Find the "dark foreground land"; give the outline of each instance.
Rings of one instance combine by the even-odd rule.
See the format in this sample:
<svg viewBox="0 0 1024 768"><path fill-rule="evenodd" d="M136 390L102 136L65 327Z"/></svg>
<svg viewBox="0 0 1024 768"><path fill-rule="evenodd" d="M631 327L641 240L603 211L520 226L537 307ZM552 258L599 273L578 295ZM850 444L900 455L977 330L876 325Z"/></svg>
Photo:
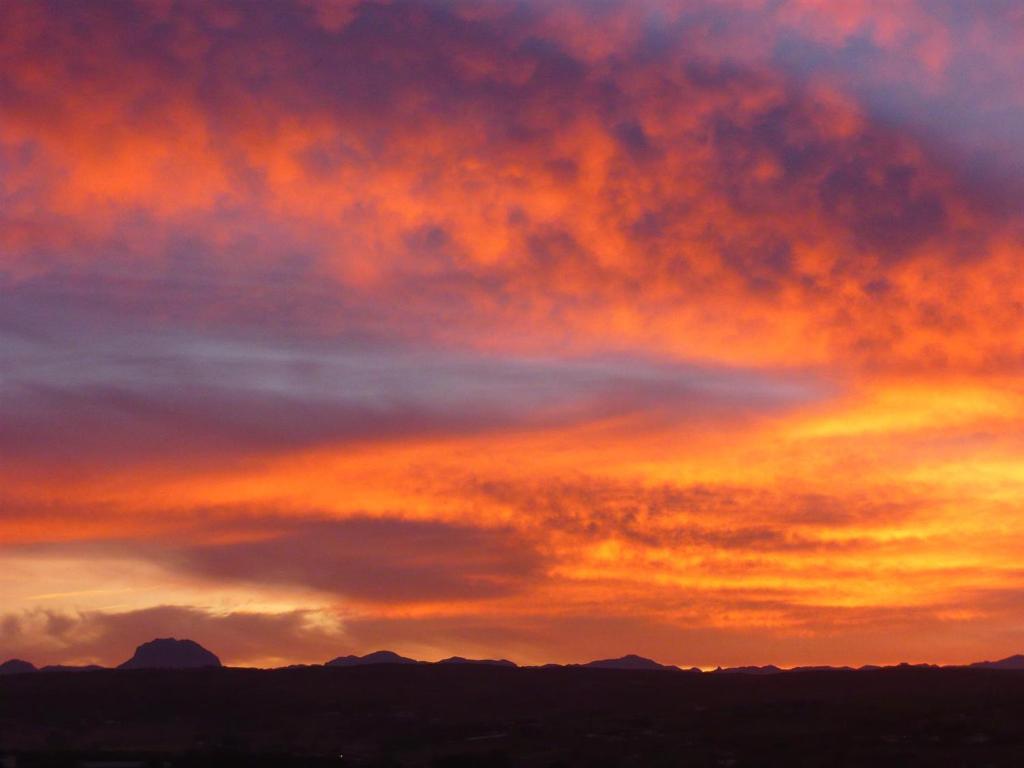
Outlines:
<svg viewBox="0 0 1024 768"><path fill-rule="evenodd" d="M990 670L902 668L854 672L794 672L766 676L582 669L524 669L466 666L385 666L336 669L322 667L280 670L106 671L21 675L0 678L0 766L321 766L807 766L1024 766L1024 673Z"/></svg>

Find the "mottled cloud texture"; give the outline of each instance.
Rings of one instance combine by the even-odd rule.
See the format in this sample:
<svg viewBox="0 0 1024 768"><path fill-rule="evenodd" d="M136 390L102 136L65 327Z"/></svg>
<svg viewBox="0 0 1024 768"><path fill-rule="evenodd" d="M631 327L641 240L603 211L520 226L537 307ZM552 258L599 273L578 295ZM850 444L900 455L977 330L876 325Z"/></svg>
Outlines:
<svg viewBox="0 0 1024 768"><path fill-rule="evenodd" d="M964 661L1020 651L1022 444L1023 160L1024 13L1012 2L744 0L207 2L0 2L0 600L0 656L112 663L154 634L194 635L232 664L300 663L385 646L420 656L487 655L541 663L637 651L682 664Z"/></svg>

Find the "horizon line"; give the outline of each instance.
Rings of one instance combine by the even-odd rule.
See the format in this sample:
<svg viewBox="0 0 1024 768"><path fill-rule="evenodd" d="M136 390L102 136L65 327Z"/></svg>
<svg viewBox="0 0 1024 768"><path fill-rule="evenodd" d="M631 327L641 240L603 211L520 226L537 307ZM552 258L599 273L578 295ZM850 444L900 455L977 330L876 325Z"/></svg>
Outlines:
<svg viewBox="0 0 1024 768"><path fill-rule="evenodd" d="M1024 656L1024 652L965 662L900 660L896 661L853 663L755 663L703 665L697 664L688 665L670 662L665 662L633 652L615 656L603 656L586 661L521 663L502 655L487 657L472 657L454 654L433 659L420 659L389 649L380 648L362 653L350 652L322 661L296 661L280 664L238 664L222 662L218 656L196 640L173 637L152 638L136 646L135 654L145 647L163 641L192 643L204 652L211 654L217 661L216 666L235 669L275 670L302 667L330 666L341 659L360 660L387 653L397 658L395 662L380 661L352 665L365 666L376 664L408 664L431 665L464 662L495 666L512 666L525 669L552 667L583 667L603 663L630 660L649 663L668 671L673 670L708 673L733 670L776 670L780 672L825 669L840 671L854 671L902 667L965 668L1004 662ZM117 669L132 659L134 655L119 664L110 665L98 662L74 659L38 664L22 656L0 653L0 668L11 662L25 662L40 670L55 667Z"/></svg>

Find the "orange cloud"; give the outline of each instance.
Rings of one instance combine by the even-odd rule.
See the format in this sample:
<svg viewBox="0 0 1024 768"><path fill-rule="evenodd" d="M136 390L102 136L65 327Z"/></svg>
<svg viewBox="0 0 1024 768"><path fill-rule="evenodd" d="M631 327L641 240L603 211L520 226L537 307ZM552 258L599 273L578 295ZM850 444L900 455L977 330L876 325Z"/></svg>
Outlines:
<svg viewBox="0 0 1024 768"><path fill-rule="evenodd" d="M833 5L814 2L451 4L409 2L87 6L14 5L0 37L0 356L0 551L27 563L73 551L99 594L122 589L140 569L170 585L149 604L83 606L77 589L2 586L21 610L85 611L97 638L128 614L222 628L203 602L213 585L252 590L286 614L340 624L308 644L404 641L425 627L437 636L405 651L507 655L505 640L531 659L633 651L648 631L668 661L712 664L716 637L735 643L722 663L800 662L897 660L891 626L916 653L945 631L937 657L996 657L1015 636L999 629L1018 586L1019 386L1022 230L1014 168L995 175L963 152L1001 146L998 134L941 135L918 128L938 107L975 104L963 84L1000 81L995 67L968 65L976 46L1015 63L999 27L1015 19L978 12L959 28L956 13L911 2ZM100 646L59 641L36 619L22 634L92 659ZM608 627L608 651L572 639L573 626ZM306 626L297 620L252 619L276 638ZM741 658L742 642L757 641L786 658ZM954 638L966 626L978 626L976 645ZM277 658L239 645L236 659Z"/></svg>

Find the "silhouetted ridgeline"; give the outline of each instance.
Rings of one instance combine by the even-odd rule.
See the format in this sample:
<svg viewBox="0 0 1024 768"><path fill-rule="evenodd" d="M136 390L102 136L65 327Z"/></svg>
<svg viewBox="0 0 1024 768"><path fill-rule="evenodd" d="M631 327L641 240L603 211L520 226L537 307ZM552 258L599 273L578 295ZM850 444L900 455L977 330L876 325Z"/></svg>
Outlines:
<svg viewBox="0 0 1024 768"><path fill-rule="evenodd" d="M36 667L32 663L19 659L11 659L0 664L0 675L21 674L34 672L38 671Z"/></svg>
<svg viewBox="0 0 1024 768"><path fill-rule="evenodd" d="M1024 670L1024 655L1014 655L998 661L985 661L972 664L971 667L980 668L1015 670Z"/></svg>
<svg viewBox="0 0 1024 768"><path fill-rule="evenodd" d="M118 667L122 669L183 669L217 667L222 666L218 657L195 642L187 639L165 638L156 639L138 646L133 656Z"/></svg>
<svg viewBox="0 0 1024 768"><path fill-rule="evenodd" d="M415 664L422 663L410 658L403 657L391 651L378 651L362 656L358 656L352 655L336 658L326 663L326 666L333 667L339 667L358 666L380 664Z"/></svg>
<svg viewBox="0 0 1024 768"><path fill-rule="evenodd" d="M138 646L132 657L118 666L118 669L191 669L223 666L217 656L193 640L170 638L158 638ZM477 665L519 667L515 662L505 659L471 659L455 656L435 662L426 662L402 656L390 650L380 650L362 656L352 655L338 657L324 663L325 667L346 667L384 665ZM628 654L621 657L568 665L548 664L536 668L547 669L569 667L602 669L664 671L698 673L703 671L696 667L684 669L674 665L666 665L635 654ZM759 666L719 667L712 672L755 675L768 675L789 672L826 671L869 671L883 668L876 665L866 665L855 669L848 666L804 666L784 669L774 665ZM18 659L11 659L0 664L0 675L29 673L38 671L49 672L84 671L104 669L96 665L77 666L51 665L38 669L30 662ZM975 668L1014 670L1024 670L1024 655L1014 655L998 661L983 661L963 666ZM924 664L912 665L904 663L899 667L939 668L935 665ZM314 666L318 665L296 665L289 668Z"/></svg>

